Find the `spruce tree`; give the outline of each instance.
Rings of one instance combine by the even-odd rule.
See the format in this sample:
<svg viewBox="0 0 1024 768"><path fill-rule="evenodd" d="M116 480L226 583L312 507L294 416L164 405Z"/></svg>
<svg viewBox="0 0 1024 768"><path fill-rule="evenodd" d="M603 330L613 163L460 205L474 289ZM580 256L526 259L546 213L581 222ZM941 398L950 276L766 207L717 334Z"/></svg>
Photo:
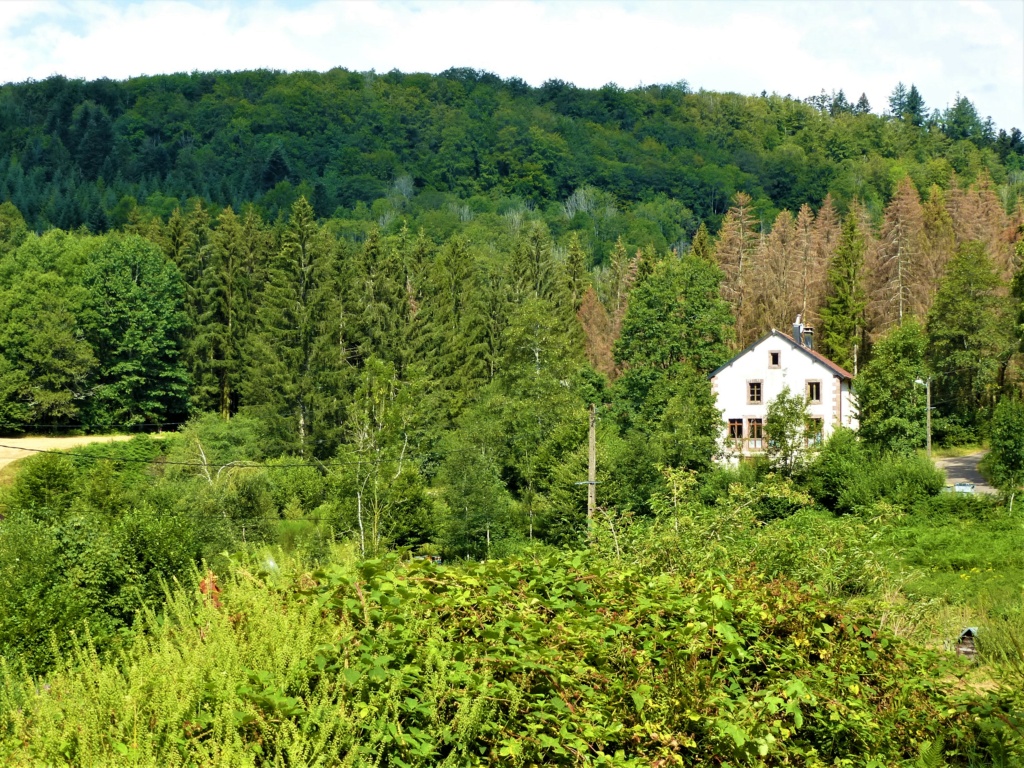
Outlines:
<svg viewBox="0 0 1024 768"><path fill-rule="evenodd" d="M338 409L342 407L338 390L342 379L344 355L339 351L335 329L329 323L334 295L331 278L332 249L329 237L317 224L311 207L304 197L292 205L290 218L283 232L281 247L270 265L267 284L260 299L256 330L249 346L250 359L243 392L245 404L255 407L266 422L279 450L294 451L306 456L330 453L337 436Z"/></svg>
<svg viewBox="0 0 1024 768"><path fill-rule="evenodd" d="M402 356L402 351L407 339L408 312L406 279L407 275L398 250L393 243L384 241L375 227L369 234L355 263L355 273L351 278L350 310L355 314L356 348L360 359L375 357L397 364Z"/></svg>
<svg viewBox="0 0 1024 768"><path fill-rule="evenodd" d="M231 208L226 208L218 218L218 227L212 238L209 261L201 282L203 313L194 332L193 348L195 357L193 402L202 410L216 410L225 420L237 410L239 383L242 368L246 334L251 324L252 301L247 268L248 255L242 223Z"/></svg>
<svg viewBox="0 0 1024 768"><path fill-rule="evenodd" d="M488 313L483 312L479 276L467 243L459 236L450 239L435 259L429 274L426 295L416 319L416 343L419 359L425 364L430 380L429 392L441 424L447 424L459 414L478 389L489 380L487 356L486 331Z"/></svg>
<svg viewBox="0 0 1024 768"><path fill-rule="evenodd" d="M867 300L863 285L864 240L855 217L851 212L844 221L840 242L828 271L828 285L825 303L821 311L822 325L820 337L822 352L842 367L852 369L854 362L854 347L859 345L863 353L864 322Z"/></svg>
<svg viewBox="0 0 1024 768"><path fill-rule="evenodd" d="M578 311L582 302L583 295L591 283L587 267L588 258L580 239L579 233L575 231L571 233L567 249L566 258L562 265L562 281L574 311Z"/></svg>
<svg viewBox="0 0 1024 768"><path fill-rule="evenodd" d="M936 376L936 399L940 404L940 413L949 424L949 438L956 440L960 430L967 430L963 437L977 438L977 428L984 423L987 410L998 398L1008 362L1017 345L1014 337L1011 305L1003 293L1005 288L983 243L963 243L950 262L929 314L927 325L928 341L927 356ZM945 428L941 423L937 428L940 432Z"/></svg>
<svg viewBox="0 0 1024 768"><path fill-rule="evenodd" d="M690 253L699 258L710 263L715 263L715 256L714 245L706 225L703 221L699 226L691 243Z"/></svg>

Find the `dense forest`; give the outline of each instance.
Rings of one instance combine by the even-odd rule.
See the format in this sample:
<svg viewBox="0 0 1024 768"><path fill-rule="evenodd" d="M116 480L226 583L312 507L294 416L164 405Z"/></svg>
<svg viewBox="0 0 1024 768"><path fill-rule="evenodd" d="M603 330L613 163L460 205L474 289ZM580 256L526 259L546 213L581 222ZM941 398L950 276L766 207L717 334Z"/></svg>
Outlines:
<svg viewBox="0 0 1024 768"><path fill-rule="evenodd" d="M947 111L928 110L918 89L897 84L883 115L839 92L804 99L695 92L685 85L587 90L552 81L539 88L464 69L429 75L330 73L207 73L87 82L61 79L0 86L0 431L3 435L138 432L133 441L26 459L0 481L0 754L18 763L97 763L132 754L140 764L393 764L670 765L704 742L724 764L828 764L854 754L882 766L908 761L1011 765L1023 755L1019 646L1021 561L1013 499L1023 484L1024 143L1019 130L998 131L962 96ZM788 328L797 314L814 327L820 350L854 372L861 427L808 447L802 398L783 396L769 408L765 457L736 467L719 465L722 422L706 375L770 328ZM986 469L1002 495L977 499L942 495L943 476L925 456L925 379L932 389L935 444L991 446ZM985 667L1000 683L950 692L942 681L970 676L925 653L969 610L988 611L993 639ZM148 719L150 736L68 735L66 702L120 712L128 685L155 686L174 678ZM588 409L597 409L598 514L587 518ZM543 627L558 615L587 651L587 672L568 664L559 634ZM663 623L667 634L713 631L685 660L648 630ZM230 660L230 686L211 683L209 662L188 655L208 642ZM274 656L282 614L299 634L288 657ZM44 675L61 695L38 697L32 675ZM323 714L354 706L360 726ZM625 661L607 657L601 643L617 643ZM114 730L143 723L138 709Z"/></svg>
<svg viewBox="0 0 1024 768"><path fill-rule="evenodd" d="M1008 207L1021 189L1024 142L1018 129L998 130L963 96L944 111L930 110L916 87L897 86L886 106L849 101L842 91L803 99L773 94L756 97L691 90L686 83L626 90L610 85L594 90L552 80L537 88L464 68L437 75L335 71L324 73L238 72L142 77L124 81L74 81L61 77L0 87L0 198L13 201L33 229L87 227L96 232L125 225L134 203L164 217L191 196L238 210L251 201L272 221L305 194L318 218L369 218L382 223L404 213L402 203L418 193L429 192L416 207L443 211L466 204L464 215L497 205L501 214L515 207L558 208L588 216L603 244L592 249L603 260L608 245L632 226L640 230L626 241L646 240L658 228L669 245L688 239L702 220L714 231L737 190L751 195L756 220L769 224L783 208L795 213L805 202L816 209L829 193L842 212L856 198L877 218L906 174L921 191L990 176ZM603 194L598 200L572 194L588 186ZM621 221L611 209L633 211L638 222Z"/></svg>

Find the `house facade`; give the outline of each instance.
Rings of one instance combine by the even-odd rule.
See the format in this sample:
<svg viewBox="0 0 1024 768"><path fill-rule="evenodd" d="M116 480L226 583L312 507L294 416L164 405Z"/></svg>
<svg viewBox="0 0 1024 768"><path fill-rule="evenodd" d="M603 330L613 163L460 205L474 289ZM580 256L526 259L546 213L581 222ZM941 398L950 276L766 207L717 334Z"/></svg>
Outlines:
<svg viewBox="0 0 1024 768"><path fill-rule="evenodd" d="M856 429L858 425L856 406L851 391L852 375L813 349L813 329L803 326L798 315L790 335L774 329L749 346L709 376L725 426L722 437L723 455L734 458L759 454L766 449L765 423L768 406L788 385L789 392L806 397L809 420L806 430L807 445L813 445L826 439L840 426Z"/></svg>

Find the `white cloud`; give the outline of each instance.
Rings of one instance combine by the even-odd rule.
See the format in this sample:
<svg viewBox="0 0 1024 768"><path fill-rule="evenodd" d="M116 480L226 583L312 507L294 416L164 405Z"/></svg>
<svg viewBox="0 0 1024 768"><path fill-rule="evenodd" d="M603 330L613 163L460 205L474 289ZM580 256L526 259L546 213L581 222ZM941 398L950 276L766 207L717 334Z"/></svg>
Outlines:
<svg viewBox="0 0 1024 768"><path fill-rule="evenodd" d="M542 2L534 0L495 2L404 2L319 0L298 5L266 0L256 3L155 0L146 3L16 0L0 3L0 81L16 81L56 74L92 78L193 70L273 68L286 70L344 68L438 72L453 66L470 66L536 84L558 78L593 88L613 81L624 87L686 79L693 87L754 93L766 90L800 97L841 87L853 99L864 91L878 110L897 81L916 84L930 106L945 107L959 91L971 97L982 115L991 114L1000 127L1024 126L1024 2L992 0L926 0L922 2L716 2Z"/></svg>

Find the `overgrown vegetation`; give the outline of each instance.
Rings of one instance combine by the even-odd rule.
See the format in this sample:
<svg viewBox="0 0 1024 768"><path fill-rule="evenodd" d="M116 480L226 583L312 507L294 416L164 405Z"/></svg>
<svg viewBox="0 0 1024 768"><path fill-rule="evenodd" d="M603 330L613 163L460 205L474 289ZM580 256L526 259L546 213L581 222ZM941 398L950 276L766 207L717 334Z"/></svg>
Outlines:
<svg viewBox="0 0 1024 768"><path fill-rule="evenodd" d="M1019 519L1023 276L1020 134L993 136L966 99L930 118L916 89L896 91L889 116L833 99L743 98L672 87L588 92L555 82L537 90L477 73L365 76L335 70L327 75L252 73L145 78L121 84L49 81L0 88L0 295L0 429L5 433L171 429L173 433L21 460L0 491L0 761L9 764L271 765L598 764L1016 765L1023 760ZM786 327L799 312L836 363L857 368L860 432L838 429L822 446L807 434L806 399L790 390L768 404L764 457L734 466L720 465L722 423L708 375L768 327ZM945 478L922 453L929 391L935 440L949 446L990 441L987 466L1001 497L942 494ZM352 121L343 132L293 111L296 90ZM587 513L588 411L595 404L599 507ZM978 663L963 665L944 650L964 626L980 626Z"/></svg>

